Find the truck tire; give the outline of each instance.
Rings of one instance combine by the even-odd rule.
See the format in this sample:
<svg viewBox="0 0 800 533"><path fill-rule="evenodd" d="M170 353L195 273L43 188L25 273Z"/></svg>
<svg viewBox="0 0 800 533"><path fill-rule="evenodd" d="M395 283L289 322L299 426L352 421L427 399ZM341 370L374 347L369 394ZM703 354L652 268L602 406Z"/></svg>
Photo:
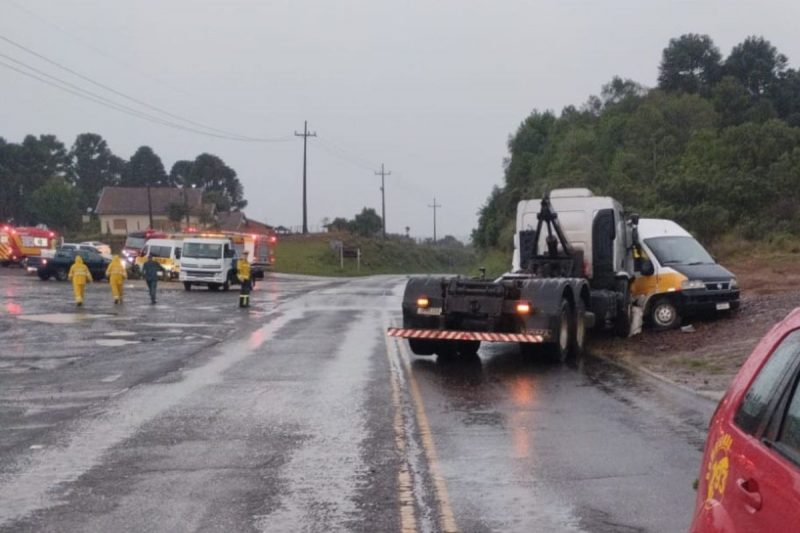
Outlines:
<svg viewBox="0 0 800 533"><path fill-rule="evenodd" d="M466 357L472 357L476 356L481 344L480 341L466 340L458 341L456 349L459 354Z"/></svg>
<svg viewBox="0 0 800 533"><path fill-rule="evenodd" d="M192 284L190 283L192 282L185 282L183 283L185 291L191 291Z"/></svg>
<svg viewBox="0 0 800 533"><path fill-rule="evenodd" d="M660 297L651 304L649 318L654 328L660 331L672 329L676 328L681 322L681 318L676 305L672 299L668 297Z"/></svg>
<svg viewBox="0 0 800 533"><path fill-rule="evenodd" d="M439 341L435 347L435 351L438 357L438 359L443 361L451 359L457 355L457 346L455 342L451 341Z"/></svg>
<svg viewBox="0 0 800 533"><path fill-rule="evenodd" d="M630 288L628 280L624 280L618 285L618 289L622 296L622 301L617 310L617 315L614 322L614 328L615 334L619 337L626 338L630 336L632 324L632 304L630 296Z"/></svg>
<svg viewBox="0 0 800 533"><path fill-rule="evenodd" d="M68 278L68 273L66 269L60 268L56 270L55 275L56 279L60 281L66 281Z"/></svg>
<svg viewBox="0 0 800 533"><path fill-rule="evenodd" d="M566 299L562 299L558 315L559 316L557 325L555 329L555 342L550 342L544 345L548 359L554 363L564 363L569 357L571 340L572 334L571 319L572 313L569 303Z"/></svg>
<svg viewBox="0 0 800 533"><path fill-rule="evenodd" d="M425 356L433 355L436 349L436 345L433 341L421 339L408 339L409 347L412 352L416 355Z"/></svg>
<svg viewBox="0 0 800 533"><path fill-rule="evenodd" d="M569 357L574 360L583 356L585 349L586 331L585 312L586 310L584 300L578 299L575 306L571 325L572 329L570 339Z"/></svg>

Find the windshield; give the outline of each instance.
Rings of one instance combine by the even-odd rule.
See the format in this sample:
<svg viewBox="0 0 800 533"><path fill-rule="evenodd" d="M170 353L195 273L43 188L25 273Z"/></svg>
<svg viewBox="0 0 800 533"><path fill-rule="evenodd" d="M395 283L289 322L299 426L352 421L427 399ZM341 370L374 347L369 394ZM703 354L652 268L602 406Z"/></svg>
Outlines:
<svg viewBox="0 0 800 533"><path fill-rule="evenodd" d="M661 237L647 239L644 241L654 254L661 265L679 264L683 265L704 264L714 264L715 262L709 253L693 237L673 236Z"/></svg>
<svg viewBox="0 0 800 533"><path fill-rule="evenodd" d="M152 255L154 257L167 258L171 258L171 248L168 246L151 245L149 248L149 255Z"/></svg>
<svg viewBox="0 0 800 533"><path fill-rule="evenodd" d="M125 242L125 247L130 248L138 249L142 249L145 245L146 240L142 237L138 237L128 236Z"/></svg>
<svg viewBox="0 0 800 533"><path fill-rule="evenodd" d="M197 258L216 259L222 257L222 244L198 243L190 243L185 244L183 247L182 254L184 258Z"/></svg>

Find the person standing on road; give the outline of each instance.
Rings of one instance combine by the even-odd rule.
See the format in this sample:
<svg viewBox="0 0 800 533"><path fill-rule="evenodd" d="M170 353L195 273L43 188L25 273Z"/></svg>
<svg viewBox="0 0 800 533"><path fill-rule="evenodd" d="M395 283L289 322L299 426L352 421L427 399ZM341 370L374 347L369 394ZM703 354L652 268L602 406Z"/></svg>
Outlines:
<svg viewBox="0 0 800 533"><path fill-rule="evenodd" d="M240 282L239 307L249 307L249 303L250 293L252 289L251 271L248 251L244 251L243 256L238 259L236 267L237 267L237 276Z"/></svg>
<svg viewBox="0 0 800 533"><path fill-rule="evenodd" d="M127 277L127 272L118 255L114 255L106 271L106 277L108 278L115 304L121 304L123 295L123 285L124 281Z"/></svg>
<svg viewBox="0 0 800 533"><path fill-rule="evenodd" d="M142 267L143 276L147 284L151 301L151 304L156 304L156 292L159 273L161 269L160 265L154 260L152 255L148 255L147 260Z"/></svg>
<svg viewBox="0 0 800 533"><path fill-rule="evenodd" d="M68 279L72 281L74 295L76 306L83 306L85 287L87 283L92 283L93 281L91 273L86 265L84 264L83 259L80 255L76 254L74 262L70 268L68 275Z"/></svg>

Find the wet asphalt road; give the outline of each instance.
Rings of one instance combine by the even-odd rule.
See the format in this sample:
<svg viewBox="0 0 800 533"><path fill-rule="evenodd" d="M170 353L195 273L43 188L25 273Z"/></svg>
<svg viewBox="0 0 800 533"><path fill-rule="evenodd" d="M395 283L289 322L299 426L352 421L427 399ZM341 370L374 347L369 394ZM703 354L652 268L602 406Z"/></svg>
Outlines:
<svg viewBox="0 0 800 533"><path fill-rule="evenodd" d="M690 518L706 423L714 405L588 357L577 367L559 367L521 356L514 345L485 345L474 359L445 361L411 356L404 342L383 336L386 326L398 323L403 278L324 279L273 275L258 285L249 311L236 308L236 293L185 292L176 284L162 284L157 306L149 306L143 286L130 284L124 306L114 306L104 282L89 287L86 307L74 309L68 284L38 281L15 270L1 270L0 285L0 531L405 531L589 531L593 532L686 531Z"/></svg>

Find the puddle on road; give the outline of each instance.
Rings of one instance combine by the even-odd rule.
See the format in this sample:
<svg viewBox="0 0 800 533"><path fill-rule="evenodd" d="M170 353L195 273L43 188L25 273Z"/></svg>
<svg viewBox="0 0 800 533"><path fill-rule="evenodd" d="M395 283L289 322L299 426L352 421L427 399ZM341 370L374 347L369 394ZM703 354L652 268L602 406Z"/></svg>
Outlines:
<svg viewBox="0 0 800 533"><path fill-rule="evenodd" d="M125 331L119 330L121 331L113 331L105 333L106 336L113 337L124 337L135 336L136 332L129 331Z"/></svg>
<svg viewBox="0 0 800 533"><path fill-rule="evenodd" d="M113 316L106 314L69 313L49 313L51 314L20 315L16 318L23 320L35 321L53 324L73 324L91 319L106 318Z"/></svg>
<svg viewBox="0 0 800 533"><path fill-rule="evenodd" d="M100 346L113 347L118 347L127 345L132 344L137 344L141 341L133 341L121 339L98 339L94 342Z"/></svg>

